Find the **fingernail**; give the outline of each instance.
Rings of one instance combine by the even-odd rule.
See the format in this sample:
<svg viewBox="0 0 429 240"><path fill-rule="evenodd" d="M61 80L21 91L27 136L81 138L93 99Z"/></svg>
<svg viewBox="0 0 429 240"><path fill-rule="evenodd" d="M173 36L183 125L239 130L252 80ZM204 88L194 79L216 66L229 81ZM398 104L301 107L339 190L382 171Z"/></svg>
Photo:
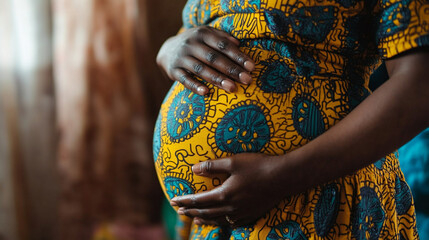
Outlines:
<svg viewBox="0 0 429 240"><path fill-rule="evenodd" d="M252 79L250 75L249 74L245 72L241 72L239 75L239 78L242 83L247 84L251 83Z"/></svg>
<svg viewBox="0 0 429 240"><path fill-rule="evenodd" d="M229 92L233 92L235 89L235 84L232 82L231 81L223 80L221 83L222 88L227 91Z"/></svg>
<svg viewBox="0 0 429 240"><path fill-rule="evenodd" d="M194 174L200 175L201 173L201 166L198 164L196 164L192 166L192 170Z"/></svg>
<svg viewBox="0 0 429 240"><path fill-rule="evenodd" d="M244 66L247 71L253 71L255 66L255 65L252 61L248 60L244 62Z"/></svg>
<svg viewBox="0 0 429 240"><path fill-rule="evenodd" d="M201 94L201 95L205 95L207 93L206 88L205 88L201 86L200 85L197 89L197 92Z"/></svg>
<svg viewBox="0 0 429 240"><path fill-rule="evenodd" d="M184 215L184 209L183 208L179 208L177 212L179 215Z"/></svg>
<svg viewBox="0 0 429 240"><path fill-rule="evenodd" d="M171 206L178 206L178 205L175 201L171 200L170 203Z"/></svg>

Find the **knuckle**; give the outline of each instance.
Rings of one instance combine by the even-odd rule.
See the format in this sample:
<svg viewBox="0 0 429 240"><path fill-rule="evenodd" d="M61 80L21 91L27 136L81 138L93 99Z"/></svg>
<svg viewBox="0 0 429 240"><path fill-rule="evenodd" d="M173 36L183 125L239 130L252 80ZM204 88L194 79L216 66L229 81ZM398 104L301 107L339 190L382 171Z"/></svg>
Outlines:
<svg viewBox="0 0 429 240"><path fill-rule="evenodd" d="M236 65L232 65L228 67L227 70L229 74L238 76L240 72L237 66Z"/></svg>
<svg viewBox="0 0 429 240"><path fill-rule="evenodd" d="M193 195L190 199L191 205L194 206L197 204L197 198L194 196Z"/></svg>
<svg viewBox="0 0 429 240"><path fill-rule="evenodd" d="M192 90L197 90L198 86L194 81L189 81L188 86L189 89Z"/></svg>
<svg viewBox="0 0 429 240"><path fill-rule="evenodd" d="M217 54L213 52L209 52L208 54L207 52L206 59L209 63L214 63L218 57L218 56Z"/></svg>
<svg viewBox="0 0 429 240"><path fill-rule="evenodd" d="M211 171L213 163L209 160L210 161L206 161L203 168L202 168L204 172L209 173Z"/></svg>
<svg viewBox="0 0 429 240"><path fill-rule="evenodd" d="M235 61L241 64L244 63L245 59L246 58L242 55L244 54L237 54L237 56L236 54L234 58L235 60Z"/></svg>
<svg viewBox="0 0 429 240"><path fill-rule="evenodd" d="M222 39L224 40L220 40L217 44L217 46L219 49L220 50L224 51L228 49L229 43L226 39Z"/></svg>
<svg viewBox="0 0 429 240"><path fill-rule="evenodd" d="M204 66L202 64L198 63L197 63L193 65L193 68L194 72L198 74L199 73L204 69Z"/></svg>
<svg viewBox="0 0 429 240"><path fill-rule="evenodd" d="M206 26L203 26L196 28L195 33L200 36L202 36L208 33L208 28Z"/></svg>
<svg viewBox="0 0 429 240"><path fill-rule="evenodd" d="M233 171L234 170L236 166L234 165L236 165L234 161L230 158L229 158L225 160L226 162L226 169L230 171Z"/></svg>
<svg viewBox="0 0 429 240"><path fill-rule="evenodd" d="M177 78L178 82L182 83L182 84L186 82L187 80L187 76L185 74L181 74L178 78L178 80Z"/></svg>
<svg viewBox="0 0 429 240"><path fill-rule="evenodd" d="M214 83L220 85L222 83L222 79L219 75L215 74L213 74L212 73L211 78L213 82Z"/></svg>
<svg viewBox="0 0 429 240"><path fill-rule="evenodd" d="M219 191L220 191L219 194L218 200L224 202L224 201L228 201L230 198L229 194L224 190L225 189L221 187Z"/></svg>
<svg viewBox="0 0 429 240"><path fill-rule="evenodd" d="M187 38L183 40L182 45L183 47L187 47L192 45L192 39L191 38Z"/></svg>
<svg viewBox="0 0 429 240"><path fill-rule="evenodd" d="M226 197L224 193L220 193L218 197L218 200L223 202L224 201L226 200Z"/></svg>
<svg viewBox="0 0 429 240"><path fill-rule="evenodd" d="M184 66L188 67L192 65L193 62L194 64L195 59L191 56L189 54L182 56L177 59L178 65L179 63L182 64Z"/></svg>

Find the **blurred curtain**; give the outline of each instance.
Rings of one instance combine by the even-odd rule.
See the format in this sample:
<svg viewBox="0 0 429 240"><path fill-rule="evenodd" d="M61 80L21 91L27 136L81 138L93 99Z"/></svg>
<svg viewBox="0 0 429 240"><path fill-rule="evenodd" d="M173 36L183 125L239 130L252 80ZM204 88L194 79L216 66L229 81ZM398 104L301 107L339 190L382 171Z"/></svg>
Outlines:
<svg viewBox="0 0 429 240"><path fill-rule="evenodd" d="M56 142L54 110L54 98L52 72L51 30L51 8L49 0L15 0L11 1L1 0L0 5L0 235L5 239L52 239L56 220L57 180L55 172L55 156Z"/></svg>
<svg viewBox="0 0 429 240"><path fill-rule="evenodd" d="M60 220L60 239L88 239L97 222L123 220L133 221L137 224L149 223L152 211L159 209L155 202L148 204L144 197L155 198L159 197L151 162L151 127L145 106L148 99L144 98L138 76L135 55L135 40L133 36L137 6L135 1L99 0L90 1L86 0L69 1L65 0L54 0L55 22L55 79L58 105L57 106L60 137L58 159L61 179Z"/></svg>
<svg viewBox="0 0 429 240"><path fill-rule="evenodd" d="M60 239L88 239L96 225L103 222L126 223L142 226L159 222L162 195L155 174L152 157L152 130L156 111L169 83L163 80L154 64L155 54L164 38L159 36L159 32L171 34L171 30L159 27L156 22L168 22L174 20L176 26L178 21L169 11L169 18L160 18L165 9L156 10L151 8L154 2L130 0L77 0L73 1L61 0L54 0L55 78L57 98L57 108L60 137L58 158L61 180L60 219ZM172 11L179 17L182 6L172 4L177 8ZM156 6L172 6L171 2L165 3L156 2ZM174 32L180 27L174 26ZM156 26L157 31L150 31Z"/></svg>
<svg viewBox="0 0 429 240"><path fill-rule="evenodd" d="M151 146L153 125L161 102L170 84L160 73L155 63L156 53L164 40L175 33L180 27L180 15L185 1L115 0L0 0L0 235L0 239L79 239L90 239L95 227L104 223L122 223L137 226L145 226L159 223L162 194L154 171Z"/></svg>

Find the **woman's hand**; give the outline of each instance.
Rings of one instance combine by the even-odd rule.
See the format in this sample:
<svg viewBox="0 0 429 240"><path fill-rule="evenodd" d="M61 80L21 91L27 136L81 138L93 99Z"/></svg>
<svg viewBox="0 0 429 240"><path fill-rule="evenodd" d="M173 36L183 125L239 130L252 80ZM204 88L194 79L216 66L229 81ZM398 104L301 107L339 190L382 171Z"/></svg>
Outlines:
<svg viewBox="0 0 429 240"><path fill-rule="evenodd" d="M429 60L429 51L424 48L419 51L411 51L398 57L386 61L386 65L391 78L368 97L343 119L324 133L300 148L281 156L267 156L262 154L250 153L239 154L225 159L203 162L193 166L193 171L197 174L207 176L218 173L226 173L230 175L222 185L210 191L196 194L173 198L170 204L180 207L178 213L194 217L197 224L226 224L225 216L233 222L233 226L245 225L254 221L262 216L285 196L295 194L355 172L369 165L404 144L418 133L429 127L429 103L428 99L429 85L429 78L427 74L427 64Z"/></svg>
<svg viewBox="0 0 429 240"><path fill-rule="evenodd" d="M217 160L211 160L195 164L192 169L195 174L210 177L216 174L228 174L228 177L222 185L210 191L201 193L172 198L171 203L172 206L179 206L178 213L184 215L194 218L194 222L198 224L221 225L230 224L234 226L240 226L252 223L261 217L282 200L284 196L284 187L277 189L281 184L277 181L279 172L277 168L278 157L255 153L242 153L231 157Z"/></svg>
<svg viewBox="0 0 429 240"><path fill-rule="evenodd" d="M200 95L208 94L208 88L194 77L196 76L229 92L236 91L235 80L244 84L249 84L252 80L249 72L254 69L254 62L247 56L238 49L239 41L230 35L222 31L205 26L189 29L182 33L169 39L164 43L159 52L157 58L157 63L170 79L181 82L187 88Z"/></svg>

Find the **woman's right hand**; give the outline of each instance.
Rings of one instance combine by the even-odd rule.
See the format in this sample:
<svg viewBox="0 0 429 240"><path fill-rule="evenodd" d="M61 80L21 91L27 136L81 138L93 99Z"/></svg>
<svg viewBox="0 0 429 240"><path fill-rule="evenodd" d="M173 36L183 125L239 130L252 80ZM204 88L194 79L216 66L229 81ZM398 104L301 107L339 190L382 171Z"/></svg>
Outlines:
<svg viewBox="0 0 429 240"><path fill-rule="evenodd" d="M229 92L236 91L235 81L245 84L249 84L252 80L250 73L254 68L255 65L252 59L238 49L239 41L225 32L206 26L202 26L187 30L179 35L170 38L164 43L159 52L157 58L157 63L170 79L180 82L187 88L200 95L204 95L208 93L208 88L200 81L195 78L197 76L209 83L217 86Z"/></svg>

